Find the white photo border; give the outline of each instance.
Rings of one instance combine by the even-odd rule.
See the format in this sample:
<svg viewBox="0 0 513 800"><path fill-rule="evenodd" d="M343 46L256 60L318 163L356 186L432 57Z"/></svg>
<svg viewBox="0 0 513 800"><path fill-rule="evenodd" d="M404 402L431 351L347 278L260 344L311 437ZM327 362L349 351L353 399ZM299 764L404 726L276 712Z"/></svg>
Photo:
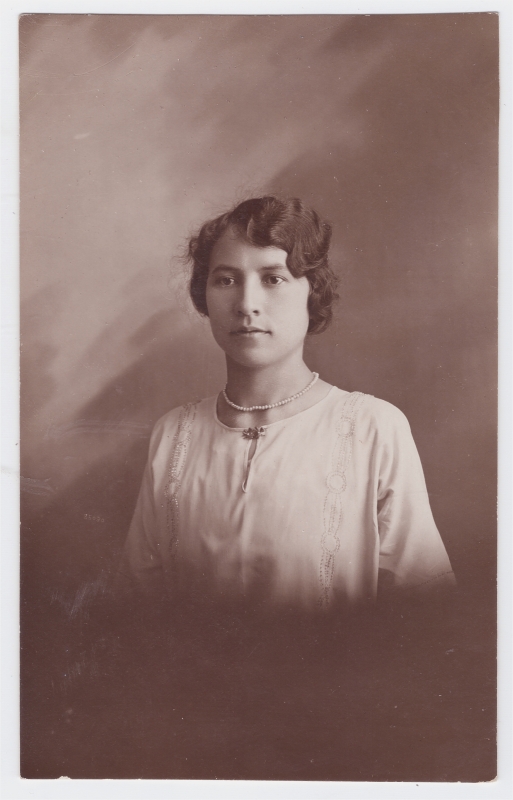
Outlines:
<svg viewBox="0 0 513 800"><path fill-rule="evenodd" d="M2 472L1 495L2 513L1 566L2 588L2 666L1 783L4 800L23 798L82 798L109 799L152 798L234 798L243 793L246 800L257 798L345 798L350 799L411 798L494 798L506 800L513 796L512 764L512 592L513 471L512 466L513 351L512 144L512 86L513 4L508 0L346 0L342 3L329 0L248 0L242 5L232 0L179 0L55 0L4 0L0 12L2 142L1 149L2 199L1 346ZM500 338L499 457L499 756L498 779L489 783L417 783L246 781L121 780L27 780L19 777L19 498L19 367L19 275L18 38L18 18L23 13L64 14L235 14L254 15L323 14L427 14L468 12L499 13L500 23L501 63L500 137L500 258L499 334Z"/></svg>

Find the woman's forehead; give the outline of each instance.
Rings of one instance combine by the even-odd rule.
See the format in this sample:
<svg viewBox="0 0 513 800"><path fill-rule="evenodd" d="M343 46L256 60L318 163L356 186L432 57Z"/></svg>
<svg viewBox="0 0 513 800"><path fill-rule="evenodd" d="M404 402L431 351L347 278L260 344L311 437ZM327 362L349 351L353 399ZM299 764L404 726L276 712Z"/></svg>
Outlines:
<svg viewBox="0 0 513 800"><path fill-rule="evenodd" d="M258 247L248 242L242 237L229 228L215 244L212 250L209 262L210 269L219 265L230 266L236 268L255 268L274 265L287 267L287 259L288 255L286 251L273 246L265 247Z"/></svg>

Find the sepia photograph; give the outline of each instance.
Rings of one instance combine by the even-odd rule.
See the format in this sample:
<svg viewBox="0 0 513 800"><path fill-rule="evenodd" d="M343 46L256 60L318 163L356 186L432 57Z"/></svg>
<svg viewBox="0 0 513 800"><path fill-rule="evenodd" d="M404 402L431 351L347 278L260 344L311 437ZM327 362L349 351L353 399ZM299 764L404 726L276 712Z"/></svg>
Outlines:
<svg viewBox="0 0 513 800"><path fill-rule="evenodd" d="M25 13L19 17L20 158L21 501L20 622L21 629L20 770L22 779L59 779L485 783L497 777L497 519L499 14L478 12L417 14L145 14Z"/></svg>

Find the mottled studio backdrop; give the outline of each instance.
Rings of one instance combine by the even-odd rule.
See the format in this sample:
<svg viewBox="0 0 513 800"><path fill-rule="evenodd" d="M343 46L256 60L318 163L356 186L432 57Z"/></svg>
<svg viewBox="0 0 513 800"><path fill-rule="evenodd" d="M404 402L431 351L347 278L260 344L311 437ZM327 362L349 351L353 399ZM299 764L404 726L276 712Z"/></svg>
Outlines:
<svg viewBox="0 0 513 800"><path fill-rule="evenodd" d="M302 197L332 221L334 228L333 262L342 279L340 303L333 328L309 343L307 361L323 378L347 390L361 390L393 402L408 415L423 460L433 511L462 586L493 586L495 547L496 302L497 120L498 112L497 15L487 14L397 16L131 16L130 15L25 15L21 20L22 343L22 432L23 546L25 586L73 590L112 568L131 518L153 423L171 407L217 392L224 383L224 362L204 322L193 312L186 297L184 269L177 259L187 234L205 219L248 195L274 191Z"/></svg>

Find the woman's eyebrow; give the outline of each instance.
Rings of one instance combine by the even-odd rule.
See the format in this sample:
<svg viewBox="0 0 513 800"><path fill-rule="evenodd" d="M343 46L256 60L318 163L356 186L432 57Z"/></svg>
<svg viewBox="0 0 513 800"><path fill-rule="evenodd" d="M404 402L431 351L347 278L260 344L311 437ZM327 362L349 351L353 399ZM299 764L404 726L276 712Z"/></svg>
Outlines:
<svg viewBox="0 0 513 800"><path fill-rule="evenodd" d="M228 271L226 270L237 272L242 271L238 268L233 266L222 264L217 264L210 272L210 274L214 274L215 272L222 271Z"/></svg>
<svg viewBox="0 0 513 800"><path fill-rule="evenodd" d="M244 272L243 269L232 265L222 264L218 264L211 270L210 275L220 271ZM287 271L287 267L282 264L278 263L274 265L267 265L257 268L259 272L265 272L274 271L278 270Z"/></svg>

